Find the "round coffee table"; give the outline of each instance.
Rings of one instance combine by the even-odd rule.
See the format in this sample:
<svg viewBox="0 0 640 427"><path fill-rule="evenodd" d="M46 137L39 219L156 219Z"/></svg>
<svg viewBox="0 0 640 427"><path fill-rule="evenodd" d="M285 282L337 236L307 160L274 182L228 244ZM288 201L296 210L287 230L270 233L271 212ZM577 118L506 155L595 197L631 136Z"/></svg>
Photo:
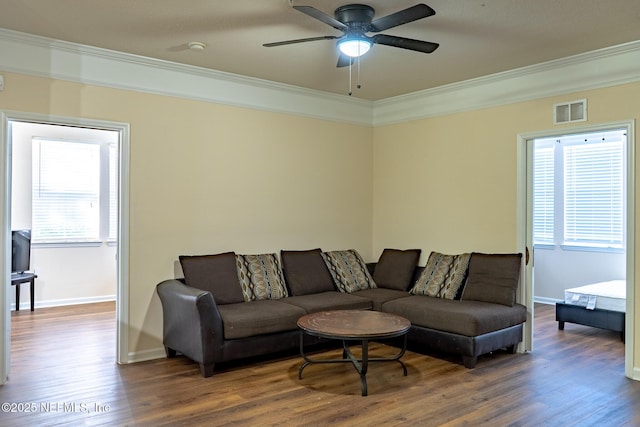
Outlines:
<svg viewBox="0 0 640 427"><path fill-rule="evenodd" d="M360 374L362 389L362 396L368 396L366 376L369 362L384 362L397 361L403 367L404 375L408 375L405 364L399 359L405 354L407 344L406 335L411 325L409 320L394 314L364 310L335 310L314 313L303 316L298 320L297 325L301 329L300 340L300 351L305 362L300 366L298 378L302 379L302 372L306 366L316 363L352 363L356 370ZM303 342L305 334L328 339L343 340L343 357L339 359L311 359L305 354ZM368 344L370 340L379 340L392 338L404 336L402 348L399 353L391 357L381 357L369 358L368 351ZM350 349L348 344L355 341L361 342L362 350L362 355L360 359L354 356Z"/></svg>

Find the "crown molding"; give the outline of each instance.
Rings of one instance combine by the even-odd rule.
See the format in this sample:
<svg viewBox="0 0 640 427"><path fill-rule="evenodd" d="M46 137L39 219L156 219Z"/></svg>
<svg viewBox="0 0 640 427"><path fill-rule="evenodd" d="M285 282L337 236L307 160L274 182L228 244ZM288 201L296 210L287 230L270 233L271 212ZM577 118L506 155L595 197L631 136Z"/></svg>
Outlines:
<svg viewBox="0 0 640 427"><path fill-rule="evenodd" d="M0 28L0 69L10 72L127 90L192 99L202 101L348 123L359 125L371 126L373 113L371 101L302 88L294 86L192 66L47 38Z"/></svg>
<svg viewBox="0 0 640 427"><path fill-rule="evenodd" d="M127 90L192 99L202 101L366 126L380 126L508 104L627 83L640 81L640 40L569 57L377 101L370 101L187 65L61 41L0 28L0 69L5 71Z"/></svg>
<svg viewBox="0 0 640 427"><path fill-rule="evenodd" d="M640 81L640 40L620 45L482 77L374 102L374 126L379 126L515 103L587 90Z"/></svg>

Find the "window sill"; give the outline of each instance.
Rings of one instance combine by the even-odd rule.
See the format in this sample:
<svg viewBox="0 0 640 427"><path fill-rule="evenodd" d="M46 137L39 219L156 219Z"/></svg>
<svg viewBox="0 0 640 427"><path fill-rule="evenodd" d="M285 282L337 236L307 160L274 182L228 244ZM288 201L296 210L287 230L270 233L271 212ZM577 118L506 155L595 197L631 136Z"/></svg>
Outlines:
<svg viewBox="0 0 640 427"><path fill-rule="evenodd" d="M79 241L75 242L32 242L32 248L61 248L84 247L99 247L103 245L103 242L99 241Z"/></svg>
<svg viewBox="0 0 640 427"><path fill-rule="evenodd" d="M552 251L558 249L558 250L578 252L589 252L612 253L626 253L624 248L601 247L580 245L565 245L543 244L534 244L534 250L548 250Z"/></svg>
<svg viewBox="0 0 640 427"><path fill-rule="evenodd" d="M571 245L560 245L560 249L567 251L590 252L613 253L624 253L626 249L622 248L602 247L591 246Z"/></svg>
<svg viewBox="0 0 640 427"><path fill-rule="evenodd" d="M554 244L547 244L549 243L541 244L540 243L536 244L534 242L534 249L550 250L554 250L556 249L556 245Z"/></svg>

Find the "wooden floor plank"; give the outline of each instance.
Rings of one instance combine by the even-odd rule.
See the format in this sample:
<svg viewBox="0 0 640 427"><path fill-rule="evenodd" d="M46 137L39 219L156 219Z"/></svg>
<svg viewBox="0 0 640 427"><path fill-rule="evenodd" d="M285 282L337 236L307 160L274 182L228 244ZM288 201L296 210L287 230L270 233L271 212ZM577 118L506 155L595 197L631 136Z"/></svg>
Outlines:
<svg viewBox="0 0 640 427"><path fill-rule="evenodd" d="M402 359L409 370L406 378L398 364L371 364L368 376L369 396L362 398L358 373L348 364L313 365L306 368L302 380L297 379L301 358L295 354L224 365L210 378L202 378L197 364L181 357L120 366L115 363L115 307L112 302L78 306L47 308L12 313L11 377L8 383L0 388L0 402L9 402L11 412L0 412L0 426L69 425L121 426L125 425L288 426L365 425L404 426L408 425L437 426L489 425L534 426L597 426L640 425L640 383L624 378L624 346L617 333L567 323L564 332L557 329L553 306L536 305L533 353L513 355L500 351L480 357L476 369L465 369L456 358L430 353L422 354L410 349ZM397 349L380 344L371 344L371 353L392 355ZM331 350L313 356L336 357L340 350Z"/></svg>

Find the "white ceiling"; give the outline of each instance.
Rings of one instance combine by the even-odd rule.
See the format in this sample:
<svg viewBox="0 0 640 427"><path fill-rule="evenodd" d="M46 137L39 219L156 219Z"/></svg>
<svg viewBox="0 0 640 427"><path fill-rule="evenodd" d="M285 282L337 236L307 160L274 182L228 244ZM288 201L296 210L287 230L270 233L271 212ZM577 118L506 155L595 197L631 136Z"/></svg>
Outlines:
<svg viewBox="0 0 640 427"><path fill-rule="evenodd" d="M336 68L337 50L334 39L267 48L262 43L328 35L340 35L339 31L290 7L294 5L310 5L332 16L336 8L350 2L329 0L182 0L0 0L0 27L41 36L181 63L338 94L347 94L349 90L349 67ZM362 89L355 89L357 69L353 68L353 96L370 100L382 99L591 51L640 39L640 0L430 0L425 2L436 11L436 15L381 32L387 34L440 43L440 48L430 55L376 44L361 60L359 81ZM375 8L375 19L417 4L414 0L387 1L379 0L359 0ZM189 51L187 44L191 41L204 42L208 47L202 52Z"/></svg>

